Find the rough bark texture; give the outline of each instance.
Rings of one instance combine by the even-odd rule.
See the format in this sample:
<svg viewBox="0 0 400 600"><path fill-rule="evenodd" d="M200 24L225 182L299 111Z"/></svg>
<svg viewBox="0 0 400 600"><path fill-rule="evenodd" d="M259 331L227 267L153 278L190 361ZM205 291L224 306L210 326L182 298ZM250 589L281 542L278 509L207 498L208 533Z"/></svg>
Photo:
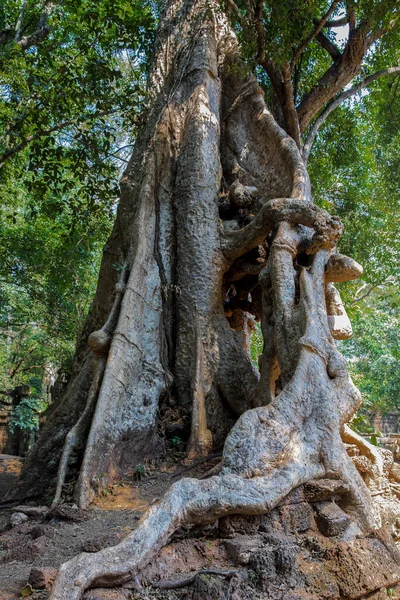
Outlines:
<svg viewBox="0 0 400 600"><path fill-rule="evenodd" d="M151 104L129 165L121 183L121 199L116 224L104 256L97 294L79 346L79 372L49 419L19 486L19 494L30 487L39 492L44 484L32 484L39 465L51 465L50 478L58 460L49 461L49 450L59 456L62 441L83 412L90 382L88 401L94 412L86 427L74 426L81 431L74 445L83 449L75 499L85 508L93 498L100 478L103 487L161 448L156 422L160 403L173 396L182 415L191 415L191 433L188 448L189 460L207 453L225 440L221 474L204 481L184 479L173 485L167 494L150 508L135 531L120 544L91 556L83 554L62 566L51 596L52 600L77 600L88 586L119 583L134 576L181 525L206 523L230 514L257 515L269 512L293 489L315 478L328 477L342 482L346 489L342 504L365 532L381 523L367 487L345 450L340 433L360 405L360 396L351 381L333 338L348 335L348 325L338 292L331 283L359 277L361 266L335 252L342 230L341 222L311 203L307 173L295 142L277 125L264 103L262 91L239 58L236 40L225 19L208 1L172 0L160 25L150 86ZM259 375L247 352L248 315L261 319L264 342ZM107 332L105 346L91 345L95 379L89 377L90 356L84 349L85 337L92 331ZM122 302L113 302L112 291L120 275L114 264L123 265L125 288L116 288ZM68 437L58 481L58 501L70 454ZM60 426L58 452L54 448L54 423ZM106 362L103 348L110 345Z"/></svg>

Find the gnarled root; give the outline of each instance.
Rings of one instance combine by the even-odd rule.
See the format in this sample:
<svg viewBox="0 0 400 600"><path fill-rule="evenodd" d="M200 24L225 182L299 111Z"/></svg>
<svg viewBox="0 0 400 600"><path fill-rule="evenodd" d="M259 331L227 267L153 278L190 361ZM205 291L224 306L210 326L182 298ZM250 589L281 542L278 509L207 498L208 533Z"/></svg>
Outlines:
<svg viewBox="0 0 400 600"><path fill-rule="evenodd" d="M232 474L201 481L193 479L183 479L172 486L163 498L151 507L139 523L137 529L117 546L103 550L95 554L81 554L61 566L49 600L79 600L85 590L90 586L118 585L132 578L166 542L170 536L177 528L191 523L202 524L230 514L254 515L269 512L291 489L314 477L320 477L323 473L318 467L311 465L299 465L291 463L281 470L272 472L268 476L248 480Z"/></svg>
<svg viewBox="0 0 400 600"><path fill-rule="evenodd" d="M280 320L280 328L275 324L275 348L283 377L284 389L269 405L249 410L240 417L225 441L221 475L205 480L184 479L172 486L162 500L152 506L139 523L138 528L119 545L92 555L82 554L61 567L50 600L78 600L86 588L93 585L116 585L133 578L181 525L206 523L230 514L253 515L267 513L294 488L313 478L327 477L343 480L349 490L344 500L345 509L354 516L361 528L367 531L380 523L367 488L347 454L339 432L359 407L360 397L348 376L343 359L336 349L329 330L325 302L325 267L330 255L325 251L318 252L307 269L301 269L299 280L300 299L294 311L293 300L296 289L292 262L296 246L295 233L286 222L280 226L271 255L272 303L275 310L279 307L281 315L291 307L297 324L294 342L298 345L287 366L282 358L292 338L287 337L287 320Z"/></svg>
<svg viewBox="0 0 400 600"><path fill-rule="evenodd" d="M239 420L226 442L222 475L202 481L194 479L183 479L173 485L160 501L151 506L140 522L136 530L118 545L95 554L82 554L65 563L60 570L50 600L78 600L88 586L108 586L121 584L135 576L164 544L175 530L184 525L209 523L220 517L232 514L254 515L267 513L294 488L311 479L326 476L343 479L350 489L345 501L347 511L353 513L359 524L366 530L376 523L370 498L338 435L331 429L332 419L326 422L327 414L323 407L318 411L319 419L313 411L308 416L304 413L299 415L304 425L300 432L296 424L296 412L289 411L289 404L293 403L297 411L303 399L289 387L281 394L279 407L271 406L248 411ZM318 369L318 357L304 349L306 371ZM268 465L268 473L261 475L261 464ZM251 467L253 477L248 479ZM245 469L244 475L236 474Z"/></svg>

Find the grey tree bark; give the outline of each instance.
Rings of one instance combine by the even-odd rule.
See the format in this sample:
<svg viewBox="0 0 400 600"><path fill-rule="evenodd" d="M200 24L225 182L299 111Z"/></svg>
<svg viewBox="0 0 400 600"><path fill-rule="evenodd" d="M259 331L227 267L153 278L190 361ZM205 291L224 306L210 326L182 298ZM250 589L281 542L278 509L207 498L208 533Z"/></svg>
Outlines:
<svg viewBox="0 0 400 600"><path fill-rule="evenodd" d="M136 573L181 524L208 522L226 514L259 514L271 510L289 491L310 479L327 476L345 481L349 488L347 508L365 531L380 522L367 488L346 453L340 432L360 405L360 395L352 383L333 339L349 334L347 317L333 282L357 278L363 269L335 250L342 231L341 221L312 204L307 172L296 144L276 123L265 104L260 86L241 61L235 36L215 3L204 0L171 0L161 22L150 83L150 103L132 158L121 182L121 199L114 231L105 250L97 293L78 346L76 372L65 396L49 418L35 453L30 458L15 495L32 488L39 494L44 485L34 482L39 468L54 476L65 437L67 441L58 476L58 501L73 449L82 455L75 498L85 508L93 498L100 473L105 486L161 447L156 423L160 404L173 393L183 413L191 414L191 432L188 448L189 459L203 455L225 440L221 474L206 481L186 479L174 484L163 499L151 507L134 533L117 546L92 556L82 555L62 566L51 596L52 600L77 600L88 586L120 582ZM264 345L259 374L253 366L246 348L248 314L261 319ZM91 350L84 349L90 332L97 331L89 339ZM117 284L117 300L113 300L113 288Z"/></svg>

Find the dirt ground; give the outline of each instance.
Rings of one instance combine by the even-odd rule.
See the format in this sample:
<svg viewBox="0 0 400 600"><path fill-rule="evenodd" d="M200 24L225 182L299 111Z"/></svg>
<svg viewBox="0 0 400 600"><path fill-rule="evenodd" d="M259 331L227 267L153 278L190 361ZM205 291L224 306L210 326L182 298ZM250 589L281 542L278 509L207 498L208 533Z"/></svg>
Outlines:
<svg viewBox="0 0 400 600"><path fill-rule="evenodd" d="M382 529L365 536L338 505L340 482L333 480L320 480L295 489L268 514L255 517L229 516L203 527L181 528L172 537L169 543L156 554L150 564L120 589L93 589L85 593L84 600L357 600L364 598L370 600L400 600L400 556L387 530ZM192 467L185 467L183 453L168 461L134 470L130 481L120 482L109 489L84 513L70 504L34 515L35 505L25 506L18 514L15 507L0 510L0 600L16 600L24 596L34 600L47 600L48 592L43 585L36 585L31 577L32 568L52 568L52 577L59 565L82 551L95 552L107 546L114 545L135 528L140 517L153 500L160 497L173 482L184 476L199 477L219 463L219 456ZM8 476L8 483L16 476L20 463L13 458L4 459L0 479ZM176 583L189 578L191 583L176 589ZM168 589L164 586L172 582L174 589Z"/></svg>
<svg viewBox="0 0 400 600"><path fill-rule="evenodd" d="M146 468L145 474L139 473L140 479L136 480L138 474L133 472L132 481L119 483L107 490L86 512L84 520L76 522L55 516L38 519L32 518L18 526L11 527L10 521L13 510L9 508L0 510L0 600L16 597L28 581L32 567L57 567L70 558L83 551L95 551L107 546L115 544L135 528L140 517L151 502L162 495L172 482L184 475L198 477L218 462L217 458L189 469L184 466L182 461L164 462L155 467ZM17 457L7 457L3 456L0 465L0 485L3 491L2 496L18 475L21 464ZM42 528L33 534L38 536L32 541L32 525Z"/></svg>

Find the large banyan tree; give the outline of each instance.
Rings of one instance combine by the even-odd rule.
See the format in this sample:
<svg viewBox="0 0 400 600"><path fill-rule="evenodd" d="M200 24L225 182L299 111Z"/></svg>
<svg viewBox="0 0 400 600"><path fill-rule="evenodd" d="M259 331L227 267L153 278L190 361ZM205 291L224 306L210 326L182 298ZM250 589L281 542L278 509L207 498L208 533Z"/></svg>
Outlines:
<svg viewBox="0 0 400 600"><path fill-rule="evenodd" d="M159 410L173 397L183 418L191 422L187 451L189 462L224 447L220 473L206 480L184 479L173 485L162 500L152 505L134 533L118 546L92 556L78 557L62 568L51 598L55 600L77 600L87 587L100 580L118 581L140 569L178 527L189 523L201 524L231 513L250 515L268 512L292 489L312 479L327 477L343 480L348 489L343 505L365 531L380 522L367 488L347 454L343 440L363 443L346 426L360 405L360 395L351 380L334 340L351 336L351 327L335 284L360 277L362 267L336 250L342 231L341 221L313 204L306 164L311 144L322 122L335 106L379 75L375 74L340 92L360 71L363 57L384 32L384 23L374 29L370 22L357 22L352 2L341 22L349 23L350 33L343 52L324 33L340 3L335 0L290 61L275 63L266 52L262 2L256 2L251 18L258 36L258 62L268 74L274 101L270 112L258 81L240 55L238 42L224 10L213 0L170 0L161 18L149 82L149 99L130 162L121 180L121 196L114 228L105 248L96 295L78 344L73 376L61 401L51 408L35 450L29 457L15 495L40 495L55 478L57 504L70 469L80 467L74 497L81 507L89 506L100 484L107 487L137 464L160 453L164 438L159 426ZM315 86L295 105L293 86L297 62L307 45L316 38L332 62ZM248 343L254 320L260 320L264 344L257 371L251 362ZM243 15L233 1L228 7L238 19Z"/></svg>

